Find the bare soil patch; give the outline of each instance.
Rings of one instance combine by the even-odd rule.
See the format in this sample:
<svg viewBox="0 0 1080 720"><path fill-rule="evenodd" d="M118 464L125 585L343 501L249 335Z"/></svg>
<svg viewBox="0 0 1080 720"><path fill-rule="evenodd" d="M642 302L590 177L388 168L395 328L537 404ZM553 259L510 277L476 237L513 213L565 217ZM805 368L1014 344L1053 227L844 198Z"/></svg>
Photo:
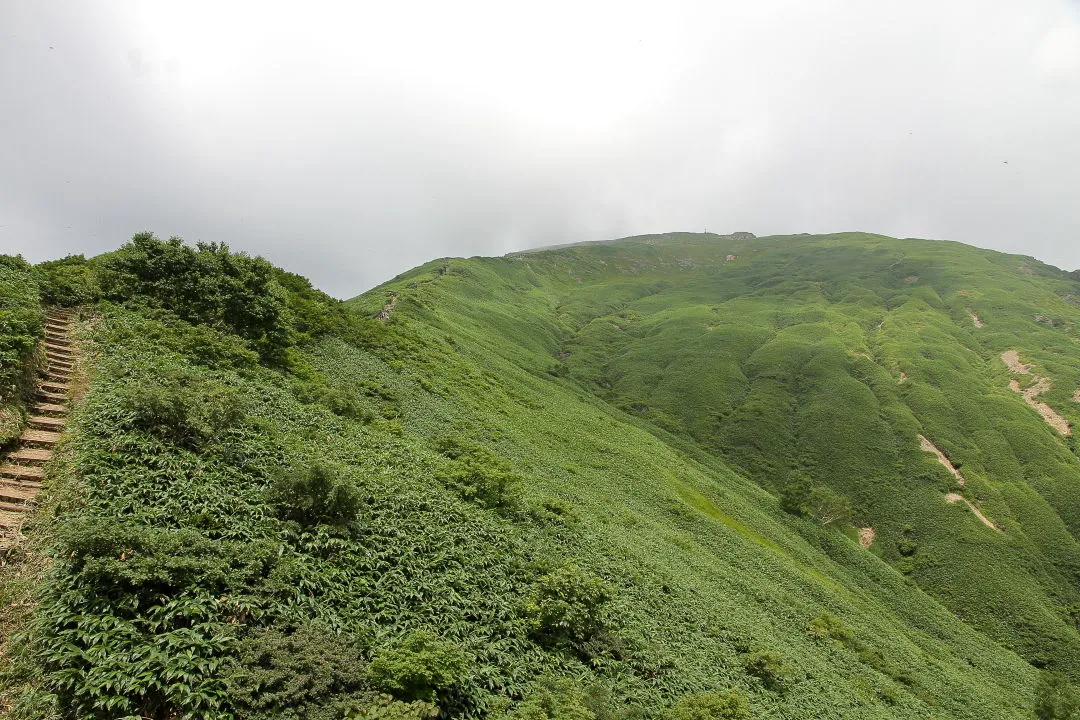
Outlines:
<svg viewBox="0 0 1080 720"><path fill-rule="evenodd" d="M986 326L975 313L969 311L968 313L972 320L975 327L978 328L982 328Z"/></svg>
<svg viewBox="0 0 1080 720"><path fill-rule="evenodd" d="M869 548L873 543L876 536L876 532L874 528L870 527L863 528L860 528L859 535L859 539L860 545L864 548Z"/></svg>
<svg viewBox="0 0 1080 720"><path fill-rule="evenodd" d="M922 435L918 435L920 442L920 446L923 451L933 453L937 458L940 464L946 468L956 478L958 486L965 486L966 480L958 470L938 447Z"/></svg>
<svg viewBox="0 0 1080 720"><path fill-rule="evenodd" d="M995 530L1000 532L1000 529L979 510L975 505L958 493L949 493L945 495L946 501L951 504L962 502L967 505L972 512L987 526Z"/></svg>
<svg viewBox="0 0 1080 720"><path fill-rule="evenodd" d="M389 299L380 312L375 316L382 321L388 321L395 308L398 296L393 292L389 294Z"/></svg>
<svg viewBox="0 0 1080 720"><path fill-rule="evenodd" d="M1066 419L1045 403L1037 400L1038 396L1052 389L1053 385L1050 378L1034 375L1031 371L1031 365L1022 363L1017 351L1011 350L1002 353L1001 358L1014 374L1023 374L1032 375L1036 382L1030 386L1024 389L1016 379L1010 380L1009 387L1014 391L1021 394L1027 403L1039 413L1047 423L1062 435L1067 436L1071 435L1071 428ZM1074 394L1074 400L1078 397Z"/></svg>

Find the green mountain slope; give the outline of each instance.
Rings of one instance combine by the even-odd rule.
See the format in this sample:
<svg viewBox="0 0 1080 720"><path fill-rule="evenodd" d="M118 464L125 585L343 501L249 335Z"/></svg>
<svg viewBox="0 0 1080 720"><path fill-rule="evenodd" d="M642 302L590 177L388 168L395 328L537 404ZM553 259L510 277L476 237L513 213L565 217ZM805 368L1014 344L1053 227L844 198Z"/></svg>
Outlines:
<svg viewBox="0 0 1080 720"><path fill-rule="evenodd" d="M745 240L686 235L634 239L501 258L435 261L341 306L293 277L211 246L192 253L145 238L87 266L97 288L88 292L82 333L90 385L29 536L55 559L40 586L30 640L0 670L23 716L108 717L426 717L436 704L444 716L544 718L691 717L690 706L719 708L736 691L754 718L1030 718L1039 665L1075 674L1073 604L1072 447L1014 390L999 354L1013 348L1055 387L1037 396L1070 419L1071 278L1039 263L953 245L862 236ZM859 546L853 530L783 511L775 493L803 479L850 496L856 522L878 532L869 550ZM196 307L175 302L180 270L212 292ZM918 445L921 433L947 452L968 482L963 486ZM1001 528L986 527L965 505L944 500L961 492Z"/></svg>
<svg viewBox="0 0 1080 720"><path fill-rule="evenodd" d="M969 622L1038 665L1080 673L1080 638L1076 631L1080 469L1073 437L1053 428L1009 384L1015 377L1025 388L1044 376L1050 388L1034 397L1071 425L1080 420L1080 406L1073 397L1080 382L1079 283L1075 277L1035 261L955 244L854 234L744 239L678 234L583 245L501 259L452 262L449 281L402 290L398 305L466 327L473 337L525 366L563 375L653 427L687 439L775 494L799 481L829 485L854 501L854 523L877 531L872 549ZM962 474L963 485L920 446L920 434L942 451ZM1010 349L1035 368L1031 374L1011 373L1000 356ZM988 528L963 504L944 501L951 491L964 495L999 528Z"/></svg>

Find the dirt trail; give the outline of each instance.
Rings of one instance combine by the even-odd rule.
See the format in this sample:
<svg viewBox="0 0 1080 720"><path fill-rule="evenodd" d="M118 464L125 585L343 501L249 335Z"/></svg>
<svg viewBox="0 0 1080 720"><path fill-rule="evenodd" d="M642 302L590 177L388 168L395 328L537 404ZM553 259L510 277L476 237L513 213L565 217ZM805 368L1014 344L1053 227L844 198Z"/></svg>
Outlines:
<svg viewBox="0 0 1080 720"><path fill-rule="evenodd" d="M382 309L377 315L377 319L384 321L388 321L395 308L398 297L397 292L391 292L389 295L389 299Z"/></svg>
<svg viewBox="0 0 1080 720"><path fill-rule="evenodd" d="M978 328L982 328L986 326L975 313L969 311L968 313L972 320L975 327Z"/></svg>
<svg viewBox="0 0 1080 720"><path fill-rule="evenodd" d="M920 434L918 437L920 441L920 446L923 451L935 454L940 464L944 466L956 478L958 486L965 486L966 480L939 448L931 442L924 436Z"/></svg>
<svg viewBox="0 0 1080 720"><path fill-rule="evenodd" d="M28 425L14 449L0 461L0 550L12 546L22 538L21 527L26 516L35 506L35 500L46 476L45 466L52 459L53 449L62 436L65 426L76 356L69 339L72 317L67 311L53 310L47 314L44 344L47 362L37 386L37 403L31 406Z"/></svg>
<svg viewBox="0 0 1080 720"><path fill-rule="evenodd" d="M876 535L876 530L872 527L867 527L863 528L860 528L859 535L859 543L864 548L869 548L874 542Z"/></svg>
<svg viewBox="0 0 1080 720"><path fill-rule="evenodd" d="M1009 385L1010 389L1022 395L1027 403L1041 415L1045 421L1061 434L1067 436L1072 434L1068 421L1047 404L1037 400L1038 396L1052 389L1053 385L1050 378L1034 375L1031 370L1031 365L1021 362L1019 353L1013 349L1002 353L1001 358L1012 373L1032 376L1035 381L1030 387L1023 388L1017 379L1011 379Z"/></svg>
<svg viewBox="0 0 1080 720"><path fill-rule="evenodd" d="M958 493L947 493L945 496L946 501L951 504L962 502L967 505L972 512L987 526L995 530L1000 532L1000 529L979 510L975 505Z"/></svg>

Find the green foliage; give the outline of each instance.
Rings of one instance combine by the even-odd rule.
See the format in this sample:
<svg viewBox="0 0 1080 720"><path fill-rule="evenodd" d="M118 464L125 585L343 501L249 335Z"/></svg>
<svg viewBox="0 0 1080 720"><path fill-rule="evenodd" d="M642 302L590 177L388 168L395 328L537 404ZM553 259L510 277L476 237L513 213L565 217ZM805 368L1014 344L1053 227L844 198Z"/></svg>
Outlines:
<svg viewBox="0 0 1080 720"><path fill-rule="evenodd" d="M780 497L782 509L795 515L812 517L823 525L841 523L849 518L853 509L850 500L841 494L824 485L815 485L803 479L788 481L781 491Z"/></svg>
<svg viewBox="0 0 1080 720"><path fill-rule="evenodd" d="M527 619L532 633L541 642L550 646L575 645L587 642L606 627L606 607L614 595L614 589L603 580L587 573L575 563L571 562L538 578L531 592L525 600L521 610L523 617Z"/></svg>
<svg viewBox="0 0 1080 720"><path fill-rule="evenodd" d="M507 511L516 509L519 503L518 490L520 479L507 464L484 447L455 438L447 437L439 440L436 448L450 460L448 468L440 477L443 482L456 490L465 499L486 507Z"/></svg>
<svg viewBox="0 0 1080 720"><path fill-rule="evenodd" d="M32 388L29 371L31 357L35 346L43 331L38 285L29 265L20 257L0 255L0 445L4 445L22 431L24 406Z"/></svg>
<svg viewBox="0 0 1080 720"><path fill-rule="evenodd" d="M355 520L361 504L360 494L356 486L348 479L340 468L323 461L317 461L305 466L295 466L283 469L276 474L270 489L270 500L276 507L281 518L309 526L321 523L331 525L346 525Z"/></svg>
<svg viewBox="0 0 1080 720"><path fill-rule="evenodd" d="M463 679L468 667L469 658L458 646L427 631L417 629L395 643L381 649L372 657L368 677L375 686L406 702L435 702L446 697Z"/></svg>
<svg viewBox="0 0 1080 720"><path fill-rule="evenodd" d="M852 512L852 505L849 499L837 492L825 486L816 486L809 493L806 500L807 512L824 526L848 520Z"/></svg>
<svg viewBox="0 0 1080 720"><path fill-rule="evenodd" d="M1061 274L1024 260L944 244L861 236L736 241L675 235L503 258L438 261L319 318L320 296L277 273L297 342L276 370L255 363L249 342L223 323L190 322L138 295L121 305L97 303L89 394L71 421L70 464L51 478L54 501L37 527L56 554L25 646L54 716L225 717L257 712L261 691L252 688L244 710L228 683L238 667L265 674L268 702L284 694L291 667L315 696L330 682L318 657L390 657L387 667L428 669L392 653L417 628L431 628L469 655L468 666L437 698L444 716L485 717L539 693L535 678L574 678L577 687L563 700L532 703L545 715L582 706L596 718L660 716L676 697L737 684L758 718L1009 718L1030 715L1036 671L1001 644L1067 674L1077 667L1071 605L1076 603L1076 463L1072 447L1009 389L1000 351L1014 346L1056 384L1045 400L1075 422L1071 393L1080 382L1066 321L1080 323ZM173 442L135 426L125 400L135 387L165 384L178 371L231 387L244 401L244 418L204 444ZM315 457L341 469L361 498L362 518L342 528L284 518L271 490L279 469ZM834 530L781 513L771 492L805 477L850 499L859 519L879 532L870 553ZM365 717L418 717L434 710L381 697L366 673L361 684L282 713L346 712ZM512 477L518 512L496 512L447 478L461 458L469 456ZM924 433L964 470L967 496L1004 528L997 533L942 497L955 480L918 446ZM546 579L549 558L572 558L620 588L610 600ZM747 676L746 652L766 647L790 672L777 691ZM375 417L368 422L332 411L328 390L352 397ZM319 649L326 636L299 643L298 630L317 627L356 646ZM245 643L263 633L281 640L270 662ZM369 322L392 290L399 295L391 321ZM818 642L806 621L843 608L842 624L823 619ZM472 439L442 453L433 444L442 437ZM905 559L897 541L910 536L920 547ZM977 332L964 310L970 305L988 324ZM83 537L73 531L89 519L97 529ZM1039 311L1061 325L1032 321Z"/></svg>
<svg viewBox="0 0 1080 720"><path fill-rule="evenodd" d="M131 386L124 396L124 408L129 414L128 422L131 427L146 431L163 440L194 449L220 439L222 435L242 422L245 416L243 398L232 388L217 380L189 370L177 370Z"/></svg>
<svg viewBox="0 0 1080 720"><path fill-rule="evenodd" d="M228 588L259 584L273 561L272 547L259 543L213 542L195 530L164 530L109 518L81 518L65 526L60 537L65 553L54 571L70 582L50 584L39 606L34 625L34 636L40 638L32 653L45 675L45 685L68 716L92 718L167 715L171 708L184 708L189 717L218 718L230 694L221 670L231 646L231 625L243 612L223 597Z"/></svg>
<svg viewBox="0 0 1080 720"><path fill-rule="evenodd" d="M499 716L508 720L597 720L597 714L591 706L590 698L575 680L568 678L561 678L548 676L538 681L526 692L523 700L513 708Z"/></svg>
<svg viewBox="0 0 1080 720"><path fill-rule="evenodd" d="M424 720L438 716L438 706L420 701L405 703L386 695L378 695L366 701L363 705L350 709L345 716L345 720Z"/></svg>
<svg viewBox="0 0 1080 720"><path fill-rule="evenodd" d="M285 293L278 283L274 267L264 259L231 252L226 244L200 242L193 248L175 237L163 242L149 233L140 233L118 251L103 259L101 285L107 298L124 301L135 299L171 311L188 322L223 327L249 341L264 358L281 361L285 350L294 343Z"/></svg>
<svg viewBox="0 0 1080 720"><path fill-rule="evenodd" d="M1054 672L1044 671L1039 674L1035 688L1035 695L1034 714L1040 720L1069 720L1080 717L1080 698L1066 677Z"/></svg>
<svg viewBox="0 0 1080 720"><path fill-rule="evenodd" d="M804 479L794 479L785 484L780 493L780 503L783 510L794 515L806 515L809 511L809 505L810 497L813 487L810 482Z"/></svg>
<svg viewBox="0 0 1080 720"><path fill-rule="evenodd" d="M667 720L752 720L746 700L736 691L711 692L697 693L682 697L668 712L666 716Z"/></svg>
<svg viewBox="0 0 1080 720"><path fill-rule="evenodd" d="M851 631L841 619L828 613L822 613L809 621L808 630L812 638L833 640L845 645L853 645L855 641L854 636Z"/></svg>
<svg viewBox="0 0 1080 720"><path fill-rule="evenodd" d="M744 666L747 673L759 679L769 689L779 689L788 675L787 665L780 656L775 653L767 651L759 651L748 655L744 659Z"/></svg>
<svg viewBox="0 0 1080 720"><path fill-rule="evenodd" d="M372 698L365 682L367 667L360 650L345 638L328 630L308 625L288 635L274 629L255 631L240 642L236 654L226 669L233 707L238 718L267 718L325 720L339 720L344 713L363 702L391 711L395 708ZM385 717L426 717L422 715L409 716L401 707L399 716L389 712ZM358 714L354 717L379 717Z"/></svg>
<svg viewBox="0 0 1080 720"><path fill-rule="evenodd" d="M102 293L94 267L83 255L71 255L58 260L41 262L34 267L41 289L42 301L47 304L68 307L90 304L101 299Z"/></svg>

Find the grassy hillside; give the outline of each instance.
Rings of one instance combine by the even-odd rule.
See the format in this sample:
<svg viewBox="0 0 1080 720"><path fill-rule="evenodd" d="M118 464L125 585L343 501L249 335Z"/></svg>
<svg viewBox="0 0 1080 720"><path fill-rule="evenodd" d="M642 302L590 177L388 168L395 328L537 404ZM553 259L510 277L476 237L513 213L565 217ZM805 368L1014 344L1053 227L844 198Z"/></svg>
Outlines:
<svg viewBox="0 0 1080 720"><path fill-rule="evenodd" d="M854 234L744 239L687 234L644 237L519 255L505 259L454 261L447 279L438 284L407 278L391 286L401 295L397 305L429 322L447 324L524 367L569 379L660 433L689 440L712 457L730 464L773 494L803 484L827 485L854 502L853 523L877 531L872 550L972 624L1040 666L1080 674L1080 638L1076 631L1080 468L1073 438L1054 428L1009 385L1014 378L1026 388L1044 376L1051 388L1034 397L1070 424L1080 421L1078 339L1080 282L1073 276L1033 260L947 243ZM920 434L942 451L963 476L963 485L930 454L920 449ZM1000 356L1011 349L1034 368L1029 374L1011 373ZM998 528L987 527L963 503L944 500L952 492L963 495Z"/></svg>
<svg viewBox="0 0 1080 720"><path fill-rule="evenodd" d="M92 305L83 328L92 381L35 532L55 557L19 658L2 671L18 716L307 718L448 716L538 718L1013 718L1030 716L1038 671L1005 645L1034 659L1030 637L1046 646L1045 664L1069 672L1075 631L1066 623L1072 534L1065 497L1072 451L1008 385L1009 376L941 293L906 278L947 272L930 259L902 275L894 292L865 293L856 280L891 253L932 252L936 246L862 237L730 241L686 236L640 239L508 258L434 261L342 307L298 279L214 247L188 251L146 238L50 283ZM1009 410L1000 422L979 405L963 421L1019 428L1057 462L1043 474L997 479L963 423L944 412L966 386L985 390L978 400ZM878 540L866 551L842 529L782 510L775 495L797 473L850 495L858 522L874 522ZM1048 318L1068 322L1067 277L1031 262L1031 277L1000 255L1005 294L1041 288ZM222 291L197 313L175 303L169 272L177 263ZM1002 591L1030 605L998 609L1013 627L1030 618L1023 639L989 628L990 585L1021 571ZM920 431L947 450L969 481L958 489L913 439ZM1042 375L1065 371L1067 352L1044 342L1042 348L1017 347ZM951 488L965 493L1001 526L1000 533L942 498ZM827 280L785 278L828 271L852 279L851 291L813 289ZM1014 452L1006 438L995 451L1024 473L1041 460ZM976 272L987 328L1000 320ZM752 442L736 436L738 411L762 437ZM724 276L755 251L756 274ZM859 493L845 471L854 466L874 492ZM956 546L972 556L964 565L947 564ZM1048 402L1069 388L1057 374ZM898 366L885 348L909 346ZM1039 325L1030 331L1056 337L1063 329ZM957 566L981 577L948 576ZM998 257L943 244L951 252Z"/></svg>

